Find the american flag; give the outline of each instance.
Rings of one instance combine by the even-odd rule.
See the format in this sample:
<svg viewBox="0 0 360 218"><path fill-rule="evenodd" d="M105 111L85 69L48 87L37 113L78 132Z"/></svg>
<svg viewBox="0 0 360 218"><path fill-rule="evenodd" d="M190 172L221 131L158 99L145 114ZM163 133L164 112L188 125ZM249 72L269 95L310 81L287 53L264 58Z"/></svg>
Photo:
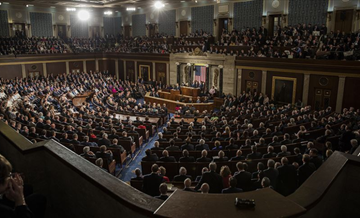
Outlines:
<svg viewBox="0 0 360 218"><path fill-rule="evenodd" d="M204 81L205 83L206 79L206 67L200 66L195 66L195 80L199 81L200 82Z"/></svg>

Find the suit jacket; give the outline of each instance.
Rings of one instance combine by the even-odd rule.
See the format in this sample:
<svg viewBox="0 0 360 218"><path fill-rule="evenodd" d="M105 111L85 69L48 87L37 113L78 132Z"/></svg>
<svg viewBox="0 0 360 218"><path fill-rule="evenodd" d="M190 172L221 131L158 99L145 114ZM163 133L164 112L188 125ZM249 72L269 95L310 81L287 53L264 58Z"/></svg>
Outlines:
<svg viewBox="0 0 360 218"><path fill-rule="evenodd" d="M143 177L143 189L141 190L147 194L152 196L156 196L160 195L159 188L159 187L163 180L163 177L155 173L150 173L152 174L148 174Z"/></svg>
<svg viewBox="0 0 360 218"><path fill-rule="evenodd" d="M185 144L181 146L181 150L185 150L185 149L189 151L195 150L194 149L194 145L190 144Z"/></svg>
<svg viewBox="0 0 360 218"><path fill-rule="evenodd" d="M170 156L166 157L161 157L159 160L159 161L164 162L176 162L175 158L173 156Z"/></svg>
<svg viewBox="0 0 360 218"><path fill-rule="evenodd" d="M98 143L100 146L103 145L109 146L111 143L109 139L106 139L102 138L98 140Z"/></svg>
<svg viewBox="0 0 360 218"><path fill-rule="evenodd" d="M99 151L97 151L96 154L96 158L102 158L104 161L107 160L109 164L111 162L113 158L111 154L109 153L103 153Z"/></svg>
<svg viewBox="0 0 360 218"><path fill-rule="evenodd" d="M271 153L267 153L262 156L262 158L266 159L264 158L270 158L278 156L277 155L277 154L273 152Z"/></svg>
<svg viewBox="0 0 360 218"><path fill-rule="evenodd" d="M255 152L248 154L246 159L261 159L262 156L260 152Z"/></svg>
<svg viewBox="0 0 360 218"><path fill-rule="evenodd" d="M200 151L205 149L206 150L210 150L208 145L206 144L201 145L203 144L201 144L199 144L195 146L195 150L200 150Z"/></svg>
<svg viewBox="0 0 360 218"><path fill-rule="evenodd" d="M323 160L317 156L314 156L310 158L310 162L313 163L317 170L322 164L323 162Z"/></svg>
<svg viewBox="0 0 360 218"><path fill-rule="evenodd" d="M232 157L229 161L236 161L245 160L245 157L243 156L234 156L236 157Z"/></svg>
<svg viewBox="0 0 360 218"><path fill-rule="evenodd" d="M239 188L245 191L247 191L251 190L251 176L252 176L250 172L244 171L240 171L242 172L236 172L233 177L237 179L237 188Z"/></svg>
<svg viewBox="0 0 360 218"><path fill-rule="evenodd" d="M305 163L299 167L298 170L298 176L299 186L303 184L311 175L312 173L316 171L316 168L314 164L312 163Z"/></svg>
<svg viewBox="0 0 360 218"><path fill-rule="evenodd" d="M278 167L277 169L279 173L278 180L278 189L281 194L285 196L286 196L294 192L297 187L297 171L295 167L292 165L288 164Z"/></svg>
<svg viewBox="0 0 360 218"><path fill-rule="evenodd" d="M201 185L204 183L205 183L209 184L210 190L209 188L209 193L221 193L221 192L223 188L223 180L221 176L215 172L213 171L208 171L210 172L205 172L202 176L195 189L196 190L200 189Z"/></svg>
<svg viewBox="0 0 360 218"><path fill-rule="evenodd" d="M243 190L239 188L233 187L235 188L231 187L228 187L230 188L226 188L222 190L222 193L239 193L243 192Z"/></svg>
<svg viewBox="0 0 360 218"><path fill-rule="evenodd" d="M181 157L179 160L179 162L195 162L195 158L191 156L187 156L189 157Z"/></svg>
<svg viewBox="0 0 360 218"><path fill-rule="evenodd" d="M290 144L293 142L290 140L284 140L280 142L281 145L285 145Z"/></svg>
<svg viewBox="0 0 360 218"><path fill-rule="evenodd" d="M199 157L201 158L197 158L196 161L197 162L210 162L213 160L211 158L203 157Z"/></svg>
<svg viewBox="0 0 360 218"><path fill-rule="evenodd" d="M281 152L277 154L277 157L285 157L291 155L291 153L289 152Z"/></svg>
<svg viewBox="0 0 360 218"><path fill-rule="evenodd" d="M170 146L166 147L166 150L171 151L176 151L180 150L179 147L180 146Z"/></svg>
<svg viewBox="0 0 360 218"><path fill-rule="evenodd" d="M158 161L159 158L158 157L156 154L151 154L151 155L143 157L142 160L143 161Z"/></svg>
<svg viewBox="0 0 360 218"><path fill-rule="evenodd" d="M276 188L278 176L279 174L278 170L273 168L269 168L263 171L264 175L264 177L268 177L270 179L271 185L272 187Z"/></svg>

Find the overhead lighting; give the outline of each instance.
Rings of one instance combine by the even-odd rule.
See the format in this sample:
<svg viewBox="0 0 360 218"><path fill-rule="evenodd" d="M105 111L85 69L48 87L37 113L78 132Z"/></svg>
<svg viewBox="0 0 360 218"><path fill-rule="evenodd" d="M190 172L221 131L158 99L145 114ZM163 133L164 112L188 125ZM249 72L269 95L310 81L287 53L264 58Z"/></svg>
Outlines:
<svg viewBox="0 0 360 218"><path fill-rule="evenodd" d="M105 11L104 14L107 15L112 15L114 13L111 11Z"/></svg>
<svg viewBox="0 0 360 218"><path fill-rule="evenodd" d="M9 4L9 2L3 2L3 4Z"/></svg>
<svg viewBox="0 0 360 218"><path fill-rule="evenodd" d="M29 4L27 4L26 7L31 7L35 5Z"/></svg>
<svg viewBox="0 0 360 218"><path fill-rule="evenodd" d="M66 11L76 11L76 8L66 8Z"/></svg>
<svg viewBox="0 0 360 218"><path fill-rule="evenodd" d="M158 2L155 2L154 6L156 9L160 9L166 6L165 5L165 4L160 1L156 1Z"/></svg>
<svg viewBox="0 0 360 218"><path fill-rule="evenodd" d="M128 7L127 6L126 11L136 11L136 8L134 7Z"/></svg>
<svg viewBox="0 0 360 218"><path fill-rule="evenodd" d="M89 19L90 18L90 14L89 12L85 10L82 10L78 12L78 17L81 21L85 21Z"/></svg>

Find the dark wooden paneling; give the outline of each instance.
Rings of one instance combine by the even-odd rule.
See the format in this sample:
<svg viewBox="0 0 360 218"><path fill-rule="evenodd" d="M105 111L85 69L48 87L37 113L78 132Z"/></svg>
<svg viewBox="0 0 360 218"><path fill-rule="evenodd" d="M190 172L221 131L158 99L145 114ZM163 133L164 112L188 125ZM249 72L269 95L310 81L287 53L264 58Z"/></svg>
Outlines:
<svg viewBox="0 0 360 218"><path fill-rule="evenodd" d="M165 73L165 85L167 81L166 67L166 63L156 63L155 66L155 77L156 81L159 81L159 73Z"/></svg>
<svg viewBox="0 0 360 218"><path fill-rule="evenodd" d="M56 63L48 63L46 64L47 72L48 75L53 74L55 76L57 75L66 73L66 63L64 62L58 62Z"/></svg>
<svg viewBox="0 0 360 218"><path fill-rule="evenodd" d="M122 60L118 60L119 74L119 79L124 80L125 80L124 64L124 61Z"/></svg>
<svg viewBox="0 0 360 218"><path fill-rule="evenodd" d="M343 101L343 108L348 108L353 107L356 109L360 109L360 99L356 92L359 90L360 80L360 78L355 78L347 77L345 83L345 87Z"/></svg>
<svg viewBox="0 0 360 218"><path fill-rule="evenodd" d="M268 71L267 73L266 90L266 94L267 94L269 98L271 98L272 86L272 82L273 76L288 77L295 78L297 79L296 96L295 101L297 101L299 99L303 100L302 99L303 89L303 85L304 75L302 74L292 73L278 72Z"/></svg>
<svg viewBox="0 0 360 218"><path fill-rule="evenodd" d="M110 75L116 75L115 68L115 60L100 60L98 61L99 65L99 71L104 72L104 71L108 71Z"/></svg>
<svg viewBox="0 0 360 218"><path fill-rule="evenodd" d="M28 77L29 73L30 72L39 72L39 75L43 75L43 64L41 63L38 63L34 64L26 64L25 66L25 70Z"/></svg>
<svg viewBox="0 0 360 218"><path fill-rule="evenodd" d="M135 82L135 62L133 61L126 61L126 76L127 78L125 79Z"/></svg>
<svg viewBox="0 0 360 218"><path fill-rule="evenodd" d="M22 72L21 65L2 65L4 66L0 66L0 77L6 79L14 79L15 77L22 78Z"/></svg>
<svg viewBox="0 0 360 218"><path fill-rule="evenodd" d="M86 61L86 68L87 72L93 71L92 72L96 71L96 66L95 61Z"/></svg>
<svg viewBox="0 0 360 218"><path fill-rule="evenodd" d="M71 74L72 70L80 70L80 72L83 72L84 68L83 70L83 62L81 61L73 61L69 62L69 71Z"/></svg>
<svg viewBox="0 0 360 218"><path fill-rule="evenodd" d="M152 62L137 62L137 72L139 76L140 71L139 66L142 65L149 66L150 70L150 77L151 81L153 77L153 73L152 70L153 72Z"/></svg>
<svg viewBox="0 0 360 218"><path fill-rule="evenodd" d="M257 92L259 93L261 92L262 82L262 71L260 70L252 70L244 69L242 70L241 81L241 93L244 91L246 91L246 81L249 81L258 82L258 88ZM253 78L251 75L253 72Z"/></svg>
<svg viewBox="0 0 360 218"><path fill-rule="evenodd" d="M336 104L338 87L338 81L339 81L338 77L333 76L329 76L315 75L311 74L313 75L310 75L309 89L308 102L308 104L313 105L314 105L315 95L315 91L316 89L331 90L330 105L334 110L336 108ZM328 80L328 84L326 85L320 85L320 80L321 78L325 78Z"/></svg>

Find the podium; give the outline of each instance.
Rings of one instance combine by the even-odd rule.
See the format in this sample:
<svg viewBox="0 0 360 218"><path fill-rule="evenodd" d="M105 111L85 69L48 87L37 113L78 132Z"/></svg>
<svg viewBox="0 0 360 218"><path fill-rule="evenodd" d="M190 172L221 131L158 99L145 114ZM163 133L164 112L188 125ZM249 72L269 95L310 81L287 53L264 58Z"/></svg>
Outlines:
<svg viewBox="0 0 360 218"><path fill-rule="evenodd" d="M181 91L182 95L192 96L193 98L197 98L195 97L200 96L200 88L186 87L182 86L184 87L181 87Z"/></svg>

